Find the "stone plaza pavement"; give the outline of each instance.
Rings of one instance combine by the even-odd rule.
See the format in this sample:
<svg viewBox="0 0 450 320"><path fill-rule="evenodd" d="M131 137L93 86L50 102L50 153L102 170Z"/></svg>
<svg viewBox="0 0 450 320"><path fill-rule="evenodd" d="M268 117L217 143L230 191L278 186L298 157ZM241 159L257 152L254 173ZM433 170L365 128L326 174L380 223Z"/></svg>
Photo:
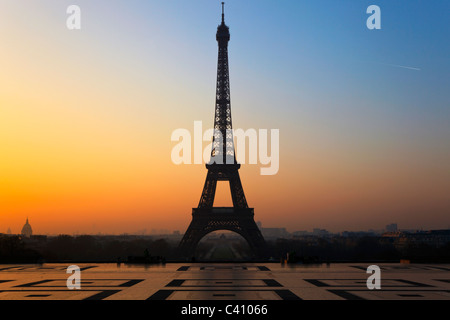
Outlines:
<svg viewBox="0 0 450 320"><path fill-rule="evenodd" d="M0 300L168 300L350 300L360 299L371 300L450 300L450 265L440 264L406 264L384 263L377 264L381 270L381 290L368 290L366 283L368 276L366 269L371 264L355 263L308 265L283 265L279 263L168 263L164 265L155 265L101 264L71 263L65 264L20 265L0 265ZM81 290L68 290L66 283L69 276L66 272L67 266L77 264L81 270Z"/></svg>

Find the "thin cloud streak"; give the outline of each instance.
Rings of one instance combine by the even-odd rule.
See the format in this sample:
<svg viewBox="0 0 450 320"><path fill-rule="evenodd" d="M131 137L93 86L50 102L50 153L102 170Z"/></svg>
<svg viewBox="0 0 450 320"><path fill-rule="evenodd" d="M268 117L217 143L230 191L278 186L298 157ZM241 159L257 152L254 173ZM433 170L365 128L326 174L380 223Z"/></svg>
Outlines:
<svg viewBox="0 0 450 320"><path fill-rule="evenodd" d="M412 70L419 71L421 71L421 69L419 68L407 66L392 64L380 63L378 64L389 66L401 68Z"/></svg>

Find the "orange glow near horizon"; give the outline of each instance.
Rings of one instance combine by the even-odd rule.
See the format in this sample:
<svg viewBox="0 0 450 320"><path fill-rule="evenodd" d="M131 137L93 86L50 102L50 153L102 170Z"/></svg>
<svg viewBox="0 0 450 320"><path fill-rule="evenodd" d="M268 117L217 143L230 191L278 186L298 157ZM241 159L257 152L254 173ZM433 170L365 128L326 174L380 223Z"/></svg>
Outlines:
<svg viewBox="0 0 450 320"><path fill-rule="evenodd" d="M203 121L203 131L213 126L217 54L215 28L220 17L209 12L216 4L201 5L194 11L192 3L159 1L128 4L79 0L87 15L81 32L69 32L65 26L65 4L55 5L48 0L23 6L11 0L0 5L5 14L0 21L0 190L0 233L19 233L27 217L35 234L123 234L164 229L184 232L191 221L191 210L198 205L207 172L204 165L174 165L171 160L171 133L178 128L192 130L194 121ZM421 72L352 60L356 52L369 61L381 58L376 48L391 48L393 36L376 38L373 50L367 42L367 30L308 26L314 17L278 20L272 24L263 23L267 16L237 10L230 5L230 67L233 128L280 129L280 171L274 176L260 176L260 165L242 165L240 175L249 206L255 208L255 219L265 227L285 227L289 232L322 228L332 231L380 229L393 222L406 229L442 229L450 227L450 141L447 72L421 56L415 58L423 64ZM276 6L278 19L286 14L302 14L303 10L284 12L290 6ZM219 204L227 203L226 188L221 188L217 200ZM301 41L291 41L302 29ZM326 13L334 18L333 4ZM189 6L190 15L183 14L184 6ZM386 49L386 58L393 58L393 53ZM442 57L435 62L447 62L449 57ZM337 40L348 41L346 46L338 44ZM272 4L257 5L267 10ZM445 79L436 86L435 79Z"/></svg>

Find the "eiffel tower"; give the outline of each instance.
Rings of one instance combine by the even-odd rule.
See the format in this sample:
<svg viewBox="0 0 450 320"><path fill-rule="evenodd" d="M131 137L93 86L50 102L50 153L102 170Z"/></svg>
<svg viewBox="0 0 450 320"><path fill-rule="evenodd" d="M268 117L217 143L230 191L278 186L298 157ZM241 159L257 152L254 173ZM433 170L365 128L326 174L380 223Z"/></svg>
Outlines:
<svg viewBox="0 0 450 320"><path fill-rule="evenodd" d="M225 25L224 14L224 5L222 1L222 22L218 27L216 37L218 44L218 62L214 129L212 144L211 160L206 166L208 171L202 194L197 208L192 209L192 220L179 245L180 254L187 257L193 257L198 243L206 234L218 230L227 230L235 232L242 236L248 243L255 258L260 258L264 257L266 243L259 229L254 220L254 209L248 207L238 171L241 165L236 162L232 130L228 57L228 43L230 39L229 27ZM229 181L233 207L213 207L217 183L219 181Z"/></svg>

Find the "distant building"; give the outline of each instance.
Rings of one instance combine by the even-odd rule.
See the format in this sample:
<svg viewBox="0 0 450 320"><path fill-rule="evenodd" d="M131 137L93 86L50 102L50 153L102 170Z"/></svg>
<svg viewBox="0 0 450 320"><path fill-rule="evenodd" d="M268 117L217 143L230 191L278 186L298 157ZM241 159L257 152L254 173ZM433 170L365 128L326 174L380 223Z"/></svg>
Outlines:
<svg viewBox="0 0 450 320"><path fill-rule="evenodd" d="M398 231L398 228L396 223L391 223L393 224L386 225L386 232L392 232L394 233Z"/></svg>
<svg viewBox="0 0 450 320"><path fill-rule="evenodd" d="M266 238L288 238L290 235L286 228L260 228L262 235Z"/></svg>
<svg viewBox="0 0 450 320"><path fill-rule="evenodd" d="M376 236L376 234L372 231L366 232L368 231L344 231L340 233L341 236L347 238L352 238L367 237Z"/></svg>
<svg viewBox="0 0 450 320"><path fill-rule="evenodd" d="M31 226L28 221L28 217L26 221L26 222L22 229L21 234L23 236L29 238L32 236L32 230Z"/></svg>
<svg viewBox="0 0 450 320"><path fill-rule="evenodd" d="M407 245L416 244L426 244L433 247L440 247L450 243L450 229L443 230L437 230L421 231L407 232L403 231L391 232L386 232L381 236L386 239L390 239L394 245L398 249L404 249Z"/></svg>
<svg viewBox="0 0 450 320"><path fill-rule="evenodd" d="M10 234L12 233L10 228L8 228L7 233L8 235L12 235Z"/></svg>
<svg viewBox="0 0 450 320"><path fill-rule="evenodd" d="M291 234L295 237L297 237L309 235L309 232L305 230L301 230L299 231L295 231Z"/></svg>
<svg viewBox="0 0 450 320"><path fill-rule="evenodd" d="M314 228L313 231L313 235L318 236L328 236L329 234L329 232L328 231L324 229Z"/></svg>
<svg viewBox="0 0 450 320"><path fill-rule="evenodd" d="M316 228L314 228L312 232L309 232L305 230L301 230L293 232L292 235L294 238L311 237L321 237L319 238L327 237L331 237L332 235L330 232L324 229Z"/></svg>

